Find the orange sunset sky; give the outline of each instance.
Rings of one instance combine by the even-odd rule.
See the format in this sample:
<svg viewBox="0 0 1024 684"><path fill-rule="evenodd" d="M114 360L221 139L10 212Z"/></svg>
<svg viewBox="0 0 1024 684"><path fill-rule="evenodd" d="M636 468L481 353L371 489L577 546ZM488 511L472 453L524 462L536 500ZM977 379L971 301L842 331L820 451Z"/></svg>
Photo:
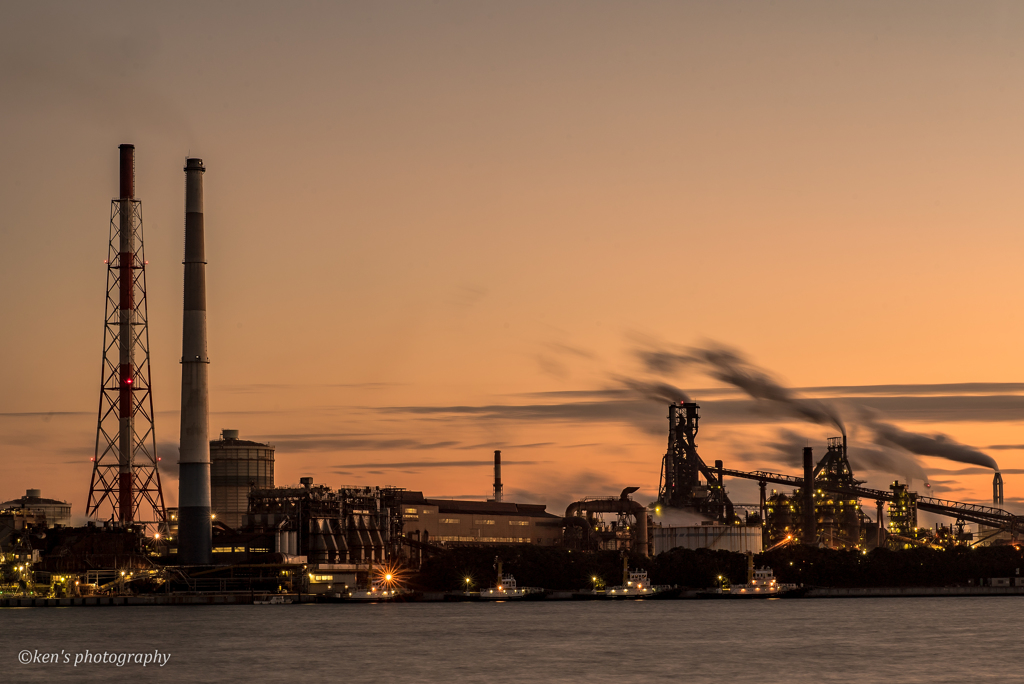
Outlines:
<svg viewBox="0 0 1024 684"><path fill-rule="evenodd" d="M645 504L655 496L666 439L666 406L628 388L630 381L669 381L702 403L700 450L705 461L795 473L800 445L811 444L819 455L836 429L800 422L717 381L696 365L672 376L648 371L635 352L726 344L799 394L831 402L849 427L851 460L872 487L911 476L909 462L924 470L939 497L990 501L991 470L876 444L864 411L913 432L945 434L998 460L1010 509L1024 501L1024 328L1021 324L1024 198L1024 6L1015 3L443 2L429 3L7 3L0 10L0 390L0 501L36 487L84 512L95 440L110 199L117 194L117 144L134 142L144 223L158 441L168 504L175 505L181 335L184 157L205 160L212 436L225 427L277 445L277 483L392 484L439 497L484 497L490 494L492 450L502 448L507 499L546 503L557 513L576 497L611 495L632 484ZM728 482L734 501L756 501L756 483Z"/></svg>

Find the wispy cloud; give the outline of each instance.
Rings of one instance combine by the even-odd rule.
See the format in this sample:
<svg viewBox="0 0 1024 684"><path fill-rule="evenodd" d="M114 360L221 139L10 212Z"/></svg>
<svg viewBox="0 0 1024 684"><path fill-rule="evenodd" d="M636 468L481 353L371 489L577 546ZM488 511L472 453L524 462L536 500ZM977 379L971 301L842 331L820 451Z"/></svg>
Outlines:
<svg viewBox="0 0 1024 684"><path fill-rule="evenodd" d="M41 411L37 412L0 412L0 418L43 418L45 420L55 417L62 416L85 416L90 415L95 416L97 412L93 411L88 412L82 411Z"/></svg>
<svg viewBox="0 0 1024 684"><path fill-rule="evenodd" d="M298 389L321 388L372 390L406 386L406 383L364 382L366 383L253 383L220 385L213 388L214 391L218 391L242 394L260 393Z"/></svg>
<svg viewBox="0 0 1024 684"><path fill-rule="evenodd" d="M331 469L337 472L352 469L366 469L370 468L381 469L411 469L475 467L493 466L493 460L451 460L449 461L416 461L382 462L348 463L337 465ZM523 460L506 460L504 465L535 465L548 463L551 461Z"/></svg>
<svg viewBox="0 0 1024 684"><path fill-rule="evenodd" d="M509 449L507 450L542 448L559 446L552 442L542 442L526 444L517 444L511 445L501 442L486 443L467 445L456 447L457 449L462 450L487 449Z"/></svg>
<svg viewBox="0 0 1024 684"><path fill-rule="evenodd" d="M458 448L461 442L449 440L429 442L411 438L371 438L342 435L337 436L321 435L291 435L286 438L271 438L264 436L257 436L258 439L271 441L279 451L286 452L335 451L376 451L399 450L425 450Z"/></svg>

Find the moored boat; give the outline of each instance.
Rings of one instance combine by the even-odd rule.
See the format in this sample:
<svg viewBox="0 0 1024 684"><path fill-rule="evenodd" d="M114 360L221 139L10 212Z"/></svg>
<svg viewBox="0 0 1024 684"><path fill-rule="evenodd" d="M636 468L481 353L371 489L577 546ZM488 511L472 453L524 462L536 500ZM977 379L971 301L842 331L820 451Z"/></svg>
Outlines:
<svg viewBox="0 0 1024 684"><path fill-rule="evenodd" d="M729 585L727 581L723 581L721 586L703 591L697 592L696 597L702 599L756 599L798 597L804 594L806 590L795 584L782 584L778 583L771 568L765 567L754 570L753 563L753 555L748 553L748 575L746 584Z"/></svg>
<svg viewBox="0 0 1024 684"><path fill-rule="evenodd" d="M375 584L367 588L348 589L342 592L335 592L324 594L320 600L329 603L346 602L367 603L400 602L411 600L415 593L399 588L386 588Z"/></svg>
<svg viewBox="0 0 1024 684"><path fill-rule="evenodd" d="M468 600L485 601L539 600L545 598L547 593L545 589L534 587L518 587L513 575L503 575L500 584L494 587L483 589L473 598Z"/></svg>
<svg viewBox="0 0 1024 684"><path fill-rule="evenodd" d="M572 593L573 600L624 600L677 598L681 591L679 587L665 585L652 585L649 580L648 573L644 570L626 570L623 584L610 587L597 586L592 590Z"/></svg>

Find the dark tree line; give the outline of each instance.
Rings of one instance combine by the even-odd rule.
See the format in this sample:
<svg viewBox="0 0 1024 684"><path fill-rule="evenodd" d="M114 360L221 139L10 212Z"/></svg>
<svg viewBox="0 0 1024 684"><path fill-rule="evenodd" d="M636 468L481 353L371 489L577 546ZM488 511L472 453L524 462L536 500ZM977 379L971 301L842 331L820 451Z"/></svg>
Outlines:
<svg viewBox="0 0 1024 684"><path fill-rule="evenodd" d="M896 551L877 549L867 553L792 546L754 556L755 565L772 567L779 582L826 587L864 587L965 586L982 578L1015 577L1024 566L1024 553L1011 546L941 550L918 548ZM415 588L433 591L464 590L467 576L475 589L497 583L496 556L501 558L504 572L513 574L519 586L531 586L557 590L572 590L592 587L592 578L599 578L610 586L621 582L623 565L622 554L613 551L590 552L570 551L559 547L518 546L456 548L429 558L411 583ZM727 577L733 584L746 581L748 557L744 554L704 549L675 549L651 558L629 555L629 568L647 570L653 583L676 585L691 588L706 588L714 585L718 576Z"/></svg>

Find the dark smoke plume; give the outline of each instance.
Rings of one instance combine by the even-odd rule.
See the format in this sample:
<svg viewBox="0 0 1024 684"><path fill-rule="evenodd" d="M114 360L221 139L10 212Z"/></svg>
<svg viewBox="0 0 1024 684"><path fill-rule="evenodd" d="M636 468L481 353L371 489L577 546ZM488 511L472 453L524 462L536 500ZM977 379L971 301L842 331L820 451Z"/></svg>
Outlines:
<svg viewBox="0 0 1024 684"><path fill-rule="evenodd" d="M649 372L669 373L688 366L698 366L713 378L741 389L754 399L771 403L789 414L804 420L822 425L837 427L846 436L844 424L833 407L818 400L801 398L774 380L764 371L752 364L738 352L720 345L710 345L705 348L690 348L680 352L661 350L644 350L636 352ZM873 431L875 444L881 449L855 450L852 456L871 468L901 474L909 478L928 480L924 470L915 459L904 456L898 449L916 455L941 457L953 461L999 470L994 459L975 448L962 444L943 434L928 435L911 432L877 419L865 410L861 422Z"/></svg>
<svg viewBox="0 0 1024 684"><path fill-rule="evenodd" d="M770 449L776 453L775 459L790 468L799 468L802 464L802 449L810 444L810 440L804 436L787 429L777 429L775 440L764 444Z"/></svg>
<svg viewBox="0 0 1024 684"><path fill-rule="evenodd" d="M935 456L958 462L986 467L998 471L998 465L994 459L972 447L962 444L943 434L926 435L907 431L871 417L867 417L865 423L874 432L876 444L896 446L918 455L927 456Z"/></svg>
<svg viewBox="0 0 1024 684"><path fill-rule="evenodd" d="M855 470L868 470L888 473L899 476L908 481L915 479L928 483L930 478L923 468L911 455L902 451L882 446L875 448L859 446L855 448L851 447L849 459Z"/></svg>
<svg viewBox="0 0 1024 684"><path fill-rule="evenodd" d="M645 381L615 376L615 380L625 387L634 391L644 397L661 402L667 401L671 403L690 402L689 398L683 391L668 383L657 381Z"/></svg>
<svg viewBox="0 0 1024 684"><path fill-rule="evenodd" d="M845 426L834 408L820 401L798 397L790 390L782 386L763 371L744 358L737 352L721 346L706 348L691 348L685 353L676 353L665 351L639 351L638 355L650 372L671 372L679 367L696 364L701 366L713 378L741 389L754 399L771 403L786 413L809 422L838 428L842 434L846 434Z"/></svg>

